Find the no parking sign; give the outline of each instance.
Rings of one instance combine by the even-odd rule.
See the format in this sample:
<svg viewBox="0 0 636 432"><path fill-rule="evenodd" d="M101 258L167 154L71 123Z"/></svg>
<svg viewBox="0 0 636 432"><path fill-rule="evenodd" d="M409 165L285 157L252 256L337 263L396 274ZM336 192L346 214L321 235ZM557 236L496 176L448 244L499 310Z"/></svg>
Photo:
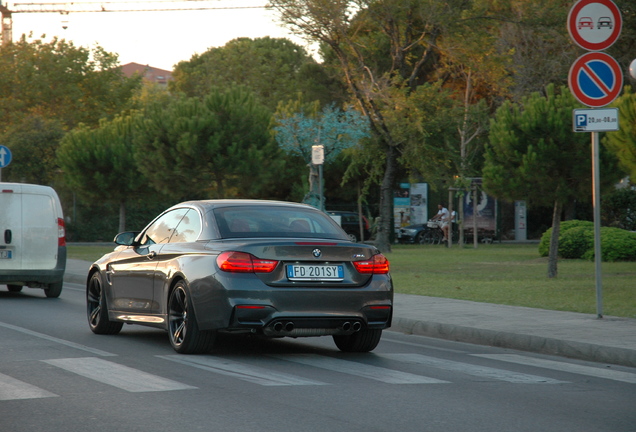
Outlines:
<svg viewBox="0 0 636 432"><path fill-rule="evenodd" d="M574 96L582 103L590 107L598 108L606 106L616 99L622 88L623 76L619 65L614 58L602 52L590 52L578 58L573 64L570 70L568 79L569 87Z"/></svg>

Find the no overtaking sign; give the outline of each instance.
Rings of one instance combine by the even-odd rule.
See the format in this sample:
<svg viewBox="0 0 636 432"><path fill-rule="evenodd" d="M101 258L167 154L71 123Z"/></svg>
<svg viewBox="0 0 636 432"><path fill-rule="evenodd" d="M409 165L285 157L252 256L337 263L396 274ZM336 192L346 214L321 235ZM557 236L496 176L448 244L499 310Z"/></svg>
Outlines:
<svg viewBox="0 0 636 432"><path fill-rule="evenodd" d="M609 48L618 38L621 32L622 24L622 20L620 11L616 5L610 0L579 0L571 9L568 16L568 30L573 41L581 47L589 51L600 51Z"/></svg>

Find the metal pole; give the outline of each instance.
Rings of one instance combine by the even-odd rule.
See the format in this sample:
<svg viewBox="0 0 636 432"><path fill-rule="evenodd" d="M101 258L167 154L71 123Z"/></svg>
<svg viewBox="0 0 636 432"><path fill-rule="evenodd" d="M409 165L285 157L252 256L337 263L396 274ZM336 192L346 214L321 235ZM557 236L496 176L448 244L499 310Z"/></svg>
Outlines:
<svg viewBox="0 0 636 432"><path fill-rule="evenodd" d="M600 219L600 183L599 160L599 132L592 132L592 163L593 185L593 204L594 226L594 243L596 287L597 315L598 318L603 318L602 285L601 260L601 252Z"/></svg>
<svg viewBox="0 0 636 432"><path fill-rule="evenodd" d="M447 241L447 247L451 247L452 245L453 227L452 223L453 201L453 192L451 188L449 188L449 205L448 207L449 215Z"/></svg>
<svg viewBox="0 0 636 432"><path fill-rule="evenodd" d="M319 164L319 177L320 197L320 208L323 212L325 210L324 205L323 184L323 164Z"/></svg>
<svg viewBox="0 0 636 432"><path fill-rule="evenodd" d="M478 247L478 239L477 216L477 196L478 198L477 190L478 192L477 186L473 186L472 188L473 196L473 234L474 232L473 239L473 245L476 250Z"/></svg>

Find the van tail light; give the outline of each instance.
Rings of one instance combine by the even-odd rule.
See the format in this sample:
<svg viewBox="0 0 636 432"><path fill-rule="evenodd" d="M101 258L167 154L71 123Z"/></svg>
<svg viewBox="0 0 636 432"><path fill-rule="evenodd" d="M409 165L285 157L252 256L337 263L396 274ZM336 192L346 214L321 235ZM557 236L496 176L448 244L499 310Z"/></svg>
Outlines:
<svg viewBox="0 0 636 432"><path fill-rule="evenodd" d="M362 261L358 261L352 262L357 271L362 274L385 274L389 273L390 264L387 258L382 254L375 254L370 260Z"/></svg>
<svg viewBox="0 0 636 432"><path fill-rule="evenodd" d="M58 218L57 220L58 230L58 247L66 246L65 226L65 222L62 218Z"/></svg>
<svg viewBox="0 0 636 432"><path fill-rule="evenodd" d="M260 259L248 253L231 251L227 251L220 254L217 258L217 264L221 270L226 272L249 273L269 273L273 271L279 263L275 260L270 260Z"/></svg>

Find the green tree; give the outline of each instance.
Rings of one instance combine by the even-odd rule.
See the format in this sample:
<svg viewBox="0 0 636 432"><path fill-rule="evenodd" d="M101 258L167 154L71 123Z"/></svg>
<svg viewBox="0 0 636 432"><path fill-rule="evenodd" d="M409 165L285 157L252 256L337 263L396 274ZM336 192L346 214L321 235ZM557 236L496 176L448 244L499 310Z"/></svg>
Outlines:
<svg viewBox="0 0 636 432"><path fill-rule="evenodd" d="M274 111L280 101L296 98L297 94L302 94L306 100L318 100L324 105L341 99L342 90L335 81L328 76L325 69L320 65L301 47L286 39L265 37L256 39L244 38L234 39L222 47L212 48L204 53L195 55L189 60L178 63L173 73L174 81L170 82L171 90L184 93L190 97L207 95L213 87L227 87L233 85L242 85L253 91L259 101Z"/></svg>
<svg viewBox="0 0 636 432"><path fill-rule="evenodd" d="M125 107L133 92L141 83L140 78L125 78L118 67L117 56L97 47L91 51L85 48L74 46L71 42L55 39L48 43L37 40L29 43L24 36L18 42L3 46L0 50L0 90L0 116L3 120L0 132L29 115L38 115L44 118L58 120L68 130L81 123L96 125L101 118L112 116Z"/></svg>
<svg viewBox="0 0 636 432"><path fill-rule="evenodd" d="M546 97L536 92L518 104L507 102L500 107L490 125L490 139L486 149L483 173L483 184L486 190L495 197L509 201L524 199L528 201L529 206L553 206L552 233L549 258L548 277L557 277L557 262L559 230L564 205L574 201L587 202L592 196L590 138L588 134L572 132L572 110L579 106L567 88L561 87L558 92L551 85L546 88ZM615 159L606 150L600 153L602 186L611 186L620 178Z"/></svg>
<svg viewBox="0 0 636 432"><path fill-rule="evenodd" d="M632 179L636 179L636 94L632 91L631 87L626 87L624 93L611 105L619 109L619 120L620 130L606 133L603 142L617 157L624 170L630 175Z"/></svg>
<svg viewBox="0 0 636 432"><path fill-rule="evenodd" d="M284 160L270 133L271 112L256 102L254 95L243 87L232 87L225 91L215 88L203 99L182 97L174 100L168 104L153 104L147 108L135 137L136 164L155 189L175 199L186 199L245 197L268 197L269 191L283 169Z"/></svg>
<svg viewBox="0 0 636 432"><path fill-rule="evenodd" d="M60 141L65 133L59 121L45 119L38 115L29 115L7 129L0 139L0 142L11 150L13 163L2 169L2 181L12 181L47 185L53 183L57 167L55 157L55 153Z"/></svg>
<svg viewBox="0 0 636 432"><path fill-rule="evenodd" d="M96 130L82 125L65 135L57 152L57 161L63 171L66 182L81 195L96 201L119 204L119 232L124 231L126 226L126 205L128 201L136 198L142 191L147 189L146 181L135 166L133 138L135 133L135 124L139 121L133 114L122 117L117 117L111 121L102 120Z"/></svg>
<svg viewBox="0 0 636 432"><path fill-rule="evenodd" d="M380 184L380 223L376 243L381 250L390 251L393 192L399 170L399 158L406 145L419 146L422 154L439 155L433 148L438 144L430 140L429 124L421 123L419 118L411 112L414 105L410 99L419 86L439 82L464 100L466 76L472 77L469 84L477 91L470 91L471 98L486 94L498 82L504 84L506 80L491 81L488 76L504 76L498 72L499 66L490 68L493 72L487 75L488 67L499 63L499 53L492 49L490 28L495 21L484 15L482 10L473 11L471 2L460 1L442 2L435 0L356 0L329 2L318 0L271 0L270 4L278 11L282 22L308 39L322 44L325 61L338 70L356 107L369 119L373 136L370 152L381 157L364 159L377 166L364 168L368 173L381 174L381 178L369 177ZM462 47L468 39L476 49L473 59L481 57L484 61L463 65L466 52ZM417 141L410 139L417 136L425 139ZM464 126L464 133L468 136L468 128Z"/></svg>

